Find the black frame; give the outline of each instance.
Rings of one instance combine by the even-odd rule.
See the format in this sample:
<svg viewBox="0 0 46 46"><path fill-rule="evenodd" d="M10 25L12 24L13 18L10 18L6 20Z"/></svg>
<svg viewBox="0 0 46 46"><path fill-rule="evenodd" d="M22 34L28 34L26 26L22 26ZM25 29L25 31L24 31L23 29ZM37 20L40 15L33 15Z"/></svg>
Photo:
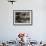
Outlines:
<svg viewBox="0 0 46 46"><path fill-rule="evenodd" d="M33 23L33 11L31 10L13 10L13 21L13 25L24 25L22 26L27 25L32 25ZM26 11L24 12L28 11L31 12L31 24L25 24L27 23L23 24L16 24L14 21L15 20L14 17L16 15L14 15L16 11Z"/></svg>

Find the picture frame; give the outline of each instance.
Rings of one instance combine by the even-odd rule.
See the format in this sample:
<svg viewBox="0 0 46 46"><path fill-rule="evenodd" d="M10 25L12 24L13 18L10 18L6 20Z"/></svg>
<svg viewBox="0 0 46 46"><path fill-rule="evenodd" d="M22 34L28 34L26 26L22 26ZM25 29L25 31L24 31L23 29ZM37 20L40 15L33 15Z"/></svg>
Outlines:
<svg viewBox="0 0 46 46"><path fill-rule="evenodd" d="M32 25L32 10L13 10L13 25Z"/></svg>

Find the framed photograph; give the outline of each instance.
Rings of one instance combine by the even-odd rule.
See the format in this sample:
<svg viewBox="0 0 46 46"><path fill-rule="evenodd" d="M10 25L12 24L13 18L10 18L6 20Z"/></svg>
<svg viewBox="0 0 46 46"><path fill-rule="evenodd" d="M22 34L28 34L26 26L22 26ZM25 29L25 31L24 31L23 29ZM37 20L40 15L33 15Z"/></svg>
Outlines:
<svg viewBox="0 0 46 46"><path fill-rule="evenodd" d="M32 10L13 10L13 24L15 25L19 25L17 24L22 25L30 25L28 24L32 25Z"/></svg>

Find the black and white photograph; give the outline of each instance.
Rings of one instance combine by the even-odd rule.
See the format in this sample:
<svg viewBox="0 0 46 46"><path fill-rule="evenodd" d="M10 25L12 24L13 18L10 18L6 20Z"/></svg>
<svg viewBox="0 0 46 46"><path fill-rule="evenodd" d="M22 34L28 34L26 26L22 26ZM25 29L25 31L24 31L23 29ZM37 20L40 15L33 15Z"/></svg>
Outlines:
<svg viewBox="0 0 46 46"><path fill-rule="evenodd" d="M14 10L13 13L13 23L16 24L32 24L32 10Z"/></svg>

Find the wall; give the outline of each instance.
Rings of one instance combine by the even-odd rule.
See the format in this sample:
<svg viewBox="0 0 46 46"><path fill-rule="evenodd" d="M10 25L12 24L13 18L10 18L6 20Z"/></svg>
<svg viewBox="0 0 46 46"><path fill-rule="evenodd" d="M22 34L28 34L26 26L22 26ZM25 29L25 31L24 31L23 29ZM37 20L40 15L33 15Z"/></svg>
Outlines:
<svg viewBox="0 0 46 46"><path fill-rule="evenodd" d="M15 38L16 38L18 33L21 32L25 32L30 34L32 39L35 40L39 41L44 40L42 41L46 40L46 0L17 0L16 3L15 2L13 6L10 2L9 2L6 0L0 0L0 40L12 40L10 39L15 40ZM25 10L23 9L27 10L25 9L29 10L33 10L33 22L32 26L14 26L13 23L13 10L22 10L20 9Z"/></svg>

